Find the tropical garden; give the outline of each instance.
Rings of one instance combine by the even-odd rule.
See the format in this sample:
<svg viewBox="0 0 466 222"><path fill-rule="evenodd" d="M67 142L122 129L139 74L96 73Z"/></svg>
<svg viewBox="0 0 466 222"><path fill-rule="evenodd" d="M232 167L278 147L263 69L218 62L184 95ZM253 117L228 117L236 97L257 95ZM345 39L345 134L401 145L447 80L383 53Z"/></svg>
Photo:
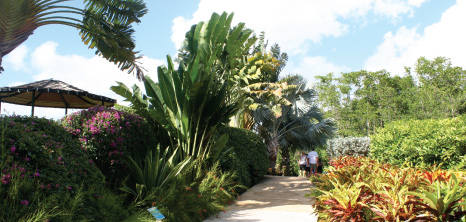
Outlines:
<svg viewBox="0 0 466 222"><path fill-rule="evenodd" d="M324 174L311 176L312 188L309 195L315 198L315 211L322 221L465 221L466 116L464 115L466 96L463 92L466 83L465 72L461 67L454 67L447 58L439 57L432 60L421 57L412 69L407 67L405 77L393 76L384 70L377 72L362 71L317 77L313 87L300 74L286 75L281 74L288 58L276 43L269 46L264 33L256 33L243 23L232 24L233 14L212 14L210 20L194 24L186 33L184 42L175 59L167 56L165 65L158 67L156 76L145 75L137 60L132 27L147 11L143 0L84 0L84 9L60 5L67 0L48 1L0 0L0 60L32 35L34 30L44 25L60 24L78 28L84 43L122 70L126 70L144 83L144 88L117 82L110 89L131 104L112 108L98 106L66 116L59 121L14 115L0 117L0 209L1 221L154 221L147 209L155 206L167 221L201 221L209 216L222 211L240 194L259 182L265 174L297 175L297 159L300 151L315 147L325 166ZM67 18L63 13L74 15Z"/></svg>
<svg viewBox="0 0 466 222"><path fill-rule="evenodd" d="M102 56L143 81L144 89L118 82L110 89L130 103L129 107L118 105L114 108L98 106L66 116L59 121L42 118L19 116L4 116L0 117L1 179L0 188L2 221L150 221L154 219L147 209L155 206L167 221L201 221L208 216L221 211L242 192L260 181L263 176L279 162L290 169L290 155L298 145L322 144L333 134L334 124L324 117L315 104L315 92L307 87L304 79L298 75L279 77L288 59L277 44L268 49L264 33L257 35L242 23L232 25L233 14L213 14L210 20L193 25L187 32L185 41L176 58L167 57L167 65L158 67L157 76L147 76L137 62L131 24L136 23L147 11L143 1L85 1L84 9L62 6L63 1L45 1L1 1L0 10L5 18L1 20L1 58L23 43L38 28L44 25L57 24L67 25L79 29L83 42ZM71 17L61 17L63 13L82 16L82 20ZM284 173L279 166L273 173Z"/></svg>

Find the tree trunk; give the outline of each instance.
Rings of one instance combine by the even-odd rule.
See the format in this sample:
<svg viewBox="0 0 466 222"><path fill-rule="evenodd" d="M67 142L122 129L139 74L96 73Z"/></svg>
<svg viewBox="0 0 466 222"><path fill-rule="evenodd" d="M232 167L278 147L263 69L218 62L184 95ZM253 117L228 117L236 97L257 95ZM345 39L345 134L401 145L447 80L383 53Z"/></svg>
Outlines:
<svg viewBox="0 0 466 222"><path fill-rule="evenodd" d="M278 139L274 139L268 143L267 146L270 163L270 168L272 168L272 171L275 172L276 162L278 151L279 146Z"/></svg>
<svg viewBox="0 0 466 222"><path fill-rule="evenodd" d="M283 175L288 176L290 175L290 168L291 170L290 161L290 148L283 148L281 149L282 163L281 165L283 169Z"/></svg>

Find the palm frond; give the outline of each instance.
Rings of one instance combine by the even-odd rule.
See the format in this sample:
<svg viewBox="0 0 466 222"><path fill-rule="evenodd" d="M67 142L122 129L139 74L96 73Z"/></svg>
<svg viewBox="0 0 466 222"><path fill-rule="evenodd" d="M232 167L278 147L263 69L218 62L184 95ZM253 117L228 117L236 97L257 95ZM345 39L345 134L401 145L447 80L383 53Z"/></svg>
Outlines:
<svg viewBox="0 0 466 222"><path fill-rule="evenodd" d="M64 5L63 4L69 0L0 0L0 73L3 69L1 67L2 58L26 41L33 33L37 28L45 25L58 24L70 26L81 30L80 32L83 42L91 48L96 48L96 54L101 55L109 61L115 63L122 70L128 70L129 73L134 73L141 80L144 74L144 70L137 61L141 56L137 56L138 52L134 51L135 45L132 36L134 32L131 25L134 22L140 22L139 18L148 12L143 0L86 0L86 9L81 9ZM72 16L74 14L84 17L82 21L77 19Z"/></svg>

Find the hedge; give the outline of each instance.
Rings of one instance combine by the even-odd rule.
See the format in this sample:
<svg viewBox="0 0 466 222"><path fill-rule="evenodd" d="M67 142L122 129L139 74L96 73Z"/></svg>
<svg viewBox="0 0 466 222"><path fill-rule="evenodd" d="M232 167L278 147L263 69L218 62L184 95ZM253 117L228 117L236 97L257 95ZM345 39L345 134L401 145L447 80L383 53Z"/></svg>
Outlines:
<svg viewBox="0 0 466 222"><path fill-rule="evenodd" d="M437 120L432 119L426 120L417 120L399 121L388 124L383 129L379 129L376 134L371 137L371 146L370 155L384 162L400 166L405 163L421 167L429 167L435 164L443 164L442 168L465 167L466 141L466 115L460 117Z"/></svg>
<svg viewBox="0 0 466 222"><path fill-rule="evenodd" d="M248 187L251 187L259 182L266 173L269 167L269 161L266 146L262 140L258 135L251 131L243 129L231 127L223 127L218 130L217 135L227 134L229 137L228 143L226 145L226 149L232 149L230 154L223 158L223 162L221 164L222 169L235 172L237 173L239 182Z"/></svg>

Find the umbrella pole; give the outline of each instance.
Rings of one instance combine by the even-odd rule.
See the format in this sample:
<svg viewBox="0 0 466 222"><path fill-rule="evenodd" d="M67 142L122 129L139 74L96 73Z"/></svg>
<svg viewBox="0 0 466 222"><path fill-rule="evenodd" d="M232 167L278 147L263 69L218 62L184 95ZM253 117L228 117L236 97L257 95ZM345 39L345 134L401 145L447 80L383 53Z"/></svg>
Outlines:
<svg viewBox="0 0 466 222"><path fill-rule="evenodd" d="M31 117L34 117L34 110L35 96L35 91L33 91L32 96L32 104Z"/></svg>

